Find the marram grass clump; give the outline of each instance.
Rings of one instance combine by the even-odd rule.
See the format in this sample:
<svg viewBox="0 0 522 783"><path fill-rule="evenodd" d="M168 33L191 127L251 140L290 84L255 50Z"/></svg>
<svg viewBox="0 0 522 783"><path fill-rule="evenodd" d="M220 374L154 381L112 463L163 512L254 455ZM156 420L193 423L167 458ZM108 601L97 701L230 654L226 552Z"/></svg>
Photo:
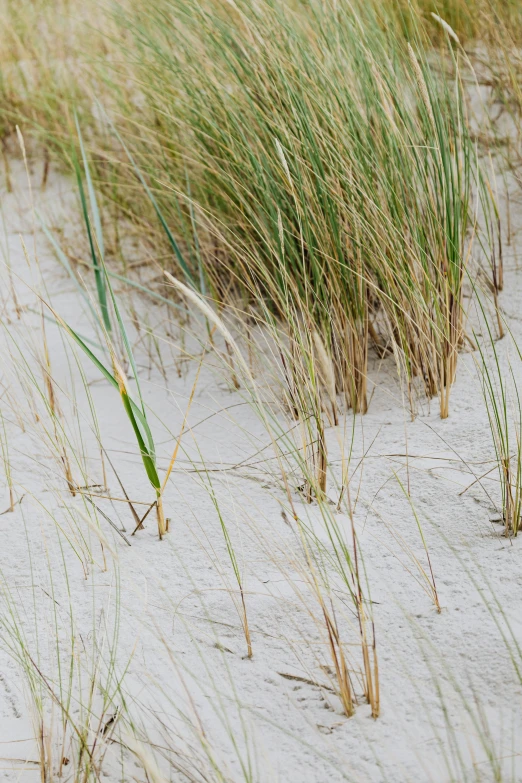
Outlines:
<svg viewBox="0 0 522 783"><path fill-rule="evenodd" d="M143 10L138 2L125 19L135 39L132 61L143 113L138 125L125 97L118 109L130 133L140 168L148 177L170 225L174 225L188 244L194 279L202 278L216 300L250 303L265 323L277 318L291 343L302 345L301 332L317 335L309 342L311 353L321 344L320 367L327 353L335 374L335 388L357 412L367 409L367 360L370 345L393 354L409 384L419 376L429 396L439 394L441 415L448 416L450 388L455 376L458 351L464 340L463 284L477 233L476 202L479 198L491 212L490 197L467 122L459 45L448 36L447 54L454 76L447 82L429 64L421 46L405 43L380 25L373 11L337 3L234 2L226 5L212 1L163 0L152 10Z"/></svg>

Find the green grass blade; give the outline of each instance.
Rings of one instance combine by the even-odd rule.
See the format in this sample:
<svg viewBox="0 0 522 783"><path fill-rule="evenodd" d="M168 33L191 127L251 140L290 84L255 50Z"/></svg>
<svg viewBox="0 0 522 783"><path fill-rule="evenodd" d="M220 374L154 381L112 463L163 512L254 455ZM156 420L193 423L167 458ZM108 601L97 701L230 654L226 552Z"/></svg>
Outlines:
<svg viewBox="0 0 522 783"><path fill-rule="evenodd" d="M93 263L96 286L104 325L109 334L111 330L110 319L108 309L104 274L97 255L92 235L91 227L82 179L81 172L78 162L75 157L74 163L82 208Z"/></svg>
<svg viewBox="0 0 522 783"><path fill-rule="evenodd" d="M155 459L155 449L152 434L147 422L144 404L137 370L130 341L125 326L107 271L103 255L98 259L95 249L90 226L90 222L82 180L78 162L75 159L75 165L86 227L88 234L100 301L105 324L109 323L110 331L110 323L107 305L106 290L108 289L122 339L135 381L141 408L141 415L140 420L143 425L148 445L147 453L151 455L153 460ZM98 210L88 164L83 146L79 125L76 118L77 127L81 145L86 179L88 186L92 192L91 205L93 212L95 225L100 232L100 237L102 230L101 221ZM103 248L103 237L100 242Z"/></svg>
<svg viewBox="0 0 522 783"><path fill-rule="evenodd" d="M57 322L63 327L84 352L111 385L115 388L119 390L119 385L116 379L113 375L96 356L86 344L82 338L60 317L52 310ZM151 433L146 418L140 409L132 399L128 397L130 405L135 416L146 433Z"/></svg>
<svg viewBox="0 0 522 783"><path fill-rule="evenodd" d="M157 472L153 455L151 455L143 439L140 428L135 416L135 408L131 399L126 392L120 389L121 397L129 419L133 427L138 443L143 463L148 476L149 480L154 488L159 493L161 489L161 483Z"/></svg>

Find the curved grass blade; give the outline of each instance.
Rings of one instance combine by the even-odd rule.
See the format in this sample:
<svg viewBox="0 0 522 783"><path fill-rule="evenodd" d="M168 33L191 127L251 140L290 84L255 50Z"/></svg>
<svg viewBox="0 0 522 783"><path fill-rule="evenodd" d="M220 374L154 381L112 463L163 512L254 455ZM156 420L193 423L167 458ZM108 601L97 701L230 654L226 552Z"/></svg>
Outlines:
<svg viewBox="0 0 522 783"><path fill-rule="evenodd" d="M109 370L102 363L85 343L83 339L75 332L47 302L47 307L51 310L58 324L62 326L83 351L111 385L119 391L120 387L117 380ZM129 402L135 416L146 433L150 433L149 425L143 413L129 395Z"/></svg>

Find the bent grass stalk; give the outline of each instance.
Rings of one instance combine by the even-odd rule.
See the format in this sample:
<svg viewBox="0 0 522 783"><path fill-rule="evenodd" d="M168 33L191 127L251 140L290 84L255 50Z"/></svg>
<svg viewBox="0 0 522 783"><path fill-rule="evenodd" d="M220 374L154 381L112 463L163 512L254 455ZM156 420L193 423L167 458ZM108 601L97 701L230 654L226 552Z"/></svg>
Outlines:
<svg viewBox="0 0 522 783"><path fill-rule="evenodd" d="M175 463L180 443L194 395L201 365L198 370L185 415L181 433L178 439L163 482L161 482L157 471L154 441L147 419L136 366L132 349L105 264L103 253L103 239L100 216L79 127L77 124L90 200L90 204L96 230L96 237L101 259L98 259L80 173L77 166L77 174L82 204L82 212L88 235L102 318L99 324L103 331L112 364L112 372L102 364L79 334L69 326L49 304L45 303L59 323L82 349L87 356L118 391L125 411L133 429L140 451L141 458L148 478L155 491L159 538L162 539L168 529L163 506L163 493ZM132 400L126 375L117 358L116 351L109 335L112 329L107 304L106 291L108 291L116 318L122 343L136 383L139 400L139 405ZM51 237L52 243L67 271L76 279L67 258L54 238ZM99 278L103 272L103 281Z"/></svg>
<svg viewBox="0 0 522 783"><path fill-rule="evenodd" d="M153 438L144 409L136 404L130 395L126 376L115 355L112 345L109 344L113 365L113 373L100 361L81 338L48 303L46 303L56 320L79 346L86 355L113 387L117 389L120 395L125 412L130 422L137 440L143 464L148 478L156 494L156 498L158 522L158 532L161 540L166 531L166 526L161 495L161 483L157 472Z"/></svg>
<svg viewBox="0 0 522 783"><path fill-rule="evenodd" d="M78 130L82 151L85 175L87 180L90 204L97 233L99 257L96 250L80 175L77 171L82 203L83 216L89 239L89 244L95 275L103 323L99 323L103 330L112 365L112 372L100 362L81 337L46 303L55 317L109 382L118 389L125 412L134 432L139 448L142 461L149 481L155 491L159 538L162 539L167 530L163 506L162 488L156 465L156 459L154 441L147 418L136 365L130 342L106 268L103 256L103 240L100 216L78 125ZM107 306L106 290L108 290L113 309L119 329L119 333L126 357L132 370L140 404L132 401L126 376L117 357L117 352L109 334L112 329ZM103 283L100 277L103 272Z"/></svg>
<svg viewBox="0 0 522 783"><path fill-rule="evenodd" d="M148 478L156 494L156 503L158 522L158 532L161 540L166 531L166 526L161 495L161 484L157 471L153 437L147 419L143 402L140 391L140 405L136 404L130 395L128 384L125 374L116 356L116 352L107 335L107 344L112 362L112 373L95 355L76 331L71 328L48 302L44 302L53 315L58 324L62 326L102 374L119 393L124 409L132 427L137 440L143 464ZM116 313L124 344L127 350L127 357L134 370L134 375L139 389L137 372L130 346L109 279L106 277L108 286Z"/></svg>

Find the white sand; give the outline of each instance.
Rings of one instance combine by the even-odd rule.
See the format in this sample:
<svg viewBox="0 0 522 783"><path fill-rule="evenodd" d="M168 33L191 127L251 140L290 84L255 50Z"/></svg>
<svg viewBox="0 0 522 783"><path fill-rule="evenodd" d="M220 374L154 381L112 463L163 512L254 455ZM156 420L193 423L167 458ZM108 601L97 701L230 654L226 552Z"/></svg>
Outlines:
<svg viewBox="0 0 522 783"><path fill-rule="evenodd" d="M157 746L156 761L167 779L313 783L332 781L521 781L520 744L522 688L509 655L516 639L521 641L521 541L503 538L501 525L490 522L500 495L495 471L462 495L458 493L493 466L493 446L473 355L462 354L448 420L439 419L437 401L418 400L418 417L412 422L403 404L392 360L372 360L370 389L375 387L368 415L356 418L351 472L356 524L374 607L381 682L381 717L374 721L362 699L353 718L344 718L338 698L328 689L280 675L289 674L327 686L333 683L319 608L303 578L301 547L295 528L280 516L286 499L277 482L277 469L264 425L211 353L203 366L181 451L164 503L172 524L168 538L159 543L154 516L132 539L133 520L126 504L94 499L115 523L124 525L132 545L128 546L101 516L98 523L107 542L105 570L99 538L85 519L93 509L68 493L59 464L52 455L53 428L35 387L32 394L41 419L38 424L17 372L23 374L22 349L42 390L42 373L30 351L42 351L42 331L35 289L42 290L33 256L32 215L22 164L13 163L13 194L2 193L5 239L22 313L17 319L5 263L2 270L1 380L10 458L17 497L26 496L13 512L0 517L0 564L2 583L10 591L1 608L7 625L12 622L6 607L15 605L36 680L36 666L48 683L42 687L54 770L63 754L69 759L62 779L71 779L75 764L69 733L62 751L56 644L62 651L62 693L66 693L72 634L76 666L83 671L81 687L76 676L69 711L76 721L89 700L94 647L99 646L98 685L115 688L107 667L112 656L119 677L129 664L122 685L131 712ZM89 382L103 442L132 500L153 500L119 396L53 323L45 322L52 370L72 453L88 455L89 482L102 483L100 461L76 356ZM182 378L175 367L181 333L175 322L169 326L172 337L159 343L167 379L151 361L155 344L144 335L145 310L155 334L165 336L166 308L147 305L131 294L143 325L139 334L132 330L145 401L158 416L154 426L162 471L168 463L197 370L197 361L185 361ZM32 733L33 707L27 682L13 656L18 650L4 626L0 654L0 775L7 780L36 780L38 752ZM96 340L81 299L39 228L35 238L42 276L52 305L77 331ZM73 236L78 221L72 184L53 172L44 192L39 187L40 165L34 164L34 202L49 224ZM237 591L219 519L208 486L210 480L243 572L254 653L250 661L230 590ZM500 302L522 346L522 280L513 247L506 249L506 286ZM417 523L399 481L408 488L427 540L443 613L438 614L423 587L414 557L428 569ZM106 781L146 779L138 761L122 749L111 743L106 756ZM339 623L348 644L358 643L351 604L346 591L339 595ZM192 768L193 778L168 770L160 750L167 741L180 749L180 768ZM300 513L327 543L318 509L294 495ZM340 471L338 437L328 430L329 456ZM522 364L512 347L509 351L517 381L522 382ZM93 720L88 742L103 746L99 724ZM108 486L114 497L123 494L109 467ZM32 259L29 270L21 248L20 232ZM8 506L8 493L0 470L3 508ZM349 519L338 514L338 525L349 534ZM500 777L495 777L487 754L496 758ZM497 345L505 363L508 340ZM187 348L198 353L197 342L188 336ZM85 538L96 562L89 565ZM197 474L203 462L211 473ZM90 270L79 267L92 284Z"/></svg>

